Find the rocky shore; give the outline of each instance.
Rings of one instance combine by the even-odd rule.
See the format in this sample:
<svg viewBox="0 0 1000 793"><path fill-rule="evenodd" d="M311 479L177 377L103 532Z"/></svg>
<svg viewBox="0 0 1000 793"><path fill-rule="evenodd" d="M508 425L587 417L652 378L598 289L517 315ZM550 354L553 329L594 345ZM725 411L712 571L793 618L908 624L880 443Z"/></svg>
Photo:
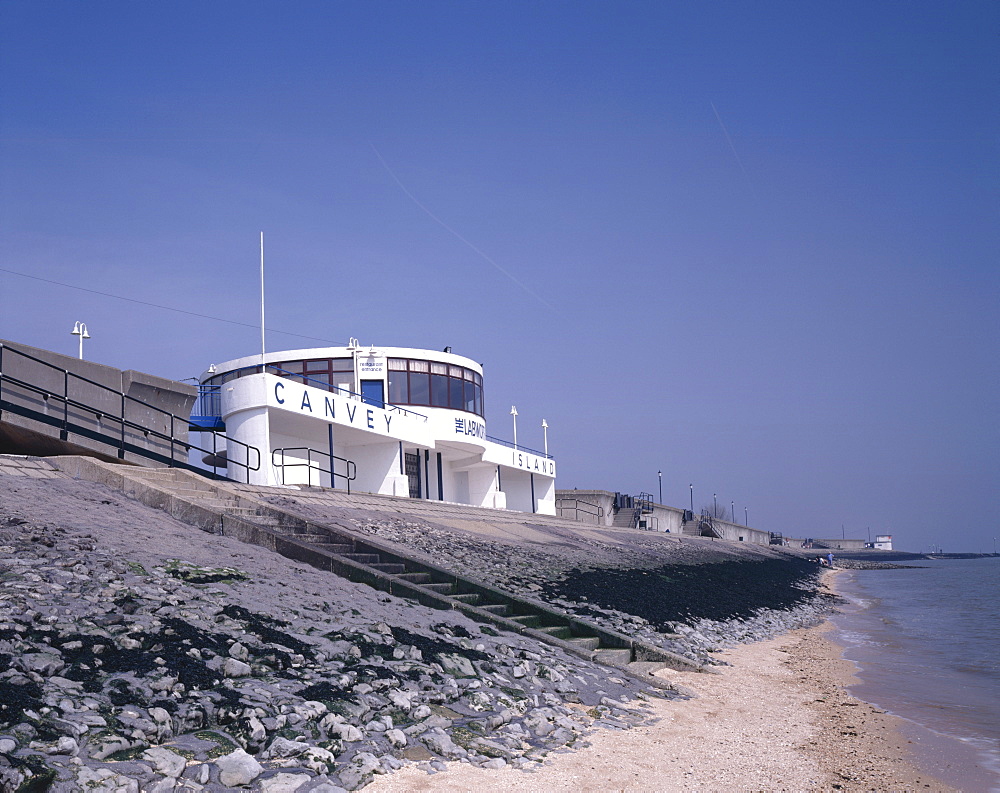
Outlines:
<svg viewBox="0 0 1000 793"><path fill-rule="evenodd" d="M334 577L225 537L209 535L97 485L66 479L38 481L0 476L0 790L209 791L245 788L269 793L350 790L410 763L434 774L449 760L485 768L534 768L549 754L583 746L595 730L627 730L650 719L650 702L671 694L549 646L479 625L456 613L431 610ZM769 636L817 620L830 605L815 589L815 573L774 559L742 562L761 583L761 594L745 597L742 609L721 620L706 619L694 606L679 614L662 605L648 612L649 587L603 600L586 593L611 587L571 582L602 567L579 568L577 557L525 546L525 559L542 552L549 576L522 577L525 571L509 558L506 565L469 545L465 561L486 579L704 661L713 649ZM734 567L715 584L738 584L740 562L725 561ZM670 578L661 558L653 558L634 580L651 570ZM626 553L612 569L623 575L638 558ZM763 596L766 589L784 593L776 608Z"/></svg>

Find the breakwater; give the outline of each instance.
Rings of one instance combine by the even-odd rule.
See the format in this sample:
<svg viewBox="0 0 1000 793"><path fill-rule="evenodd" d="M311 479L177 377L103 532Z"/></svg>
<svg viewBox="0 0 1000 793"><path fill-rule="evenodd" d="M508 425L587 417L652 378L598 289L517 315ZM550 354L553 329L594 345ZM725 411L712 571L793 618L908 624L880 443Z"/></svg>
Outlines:
<svg viewBox="0 0 1000 793"><path fill-rule="evenodd" d="M94 484L64 479L44 481L4 477L0 509L0 576L4 584L0 608L0 786L15 790L220 790L246 785L262 791L354 789L409 762L435 773L446 759L489 767L531 767L553 751L582 744L594 729L626 729L646 718L646 700L669 695L615 671L523 637L499 634L456 613L435 611L356 585L224 537L206 534ZM631 612L626 600L602 605L544 590L580 568L575 551L522 547L521 558L550 571L539 578L489 540L468 562L496 584L544 600L555 599L562 609L597 608L599 618L699 659L728 642L750 640L817 619L822 604L810 587L811 569L780 585L797 593L786 609L751 608L727 621L712 621L690 608L681 620L655 621ZM623 576L644 553L609 551ZM745 566L781 563L752 557ZM440 530L427 525L423 534L437 538ZM507 555L505 564L484 551Z"/></svg>

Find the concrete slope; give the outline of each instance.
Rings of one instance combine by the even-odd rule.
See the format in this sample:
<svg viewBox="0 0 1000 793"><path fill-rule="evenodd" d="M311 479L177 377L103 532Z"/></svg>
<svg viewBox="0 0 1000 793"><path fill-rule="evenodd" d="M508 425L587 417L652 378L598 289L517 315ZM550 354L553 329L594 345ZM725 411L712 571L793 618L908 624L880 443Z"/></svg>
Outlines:
<svg viewBox="0 0 1000 793"><path fill-rule="evenodd" d="M209 480L187 471L168 468L153 469L111 464L86 457L50 458L54 466L70 475L109 486L147 505L164 510L176 518L210 532L222 534L272 550L284 556L434 608L457 610L476 620L559 647L571 653L625 672L650 684L670 688L651 673L662 667L705 670L689 659L549 608L545 604L503 591L480 580L458 574L383 543L354 529L347 521L305 519L292 508L274 505L275 491L292 504L288 489L258 488ZM469 517L469 508L449 504L454 515ZM519 513L498 513L515 525ZM428 503L414 500L409 503L418 509Z"/></svg>

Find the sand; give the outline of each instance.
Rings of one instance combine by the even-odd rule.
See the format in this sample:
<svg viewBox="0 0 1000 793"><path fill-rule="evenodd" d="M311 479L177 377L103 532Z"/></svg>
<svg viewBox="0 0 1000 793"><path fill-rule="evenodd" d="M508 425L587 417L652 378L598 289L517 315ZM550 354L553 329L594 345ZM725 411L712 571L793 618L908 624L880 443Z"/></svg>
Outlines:
<svg viewBox="0 0 1000 793"><path fill-rule="evenodd" d="M853 679L854 665L841 657L841 647L830 639L831 624L718 653L728 663L718 675L664 670L660 674L697 695L686 701L654 701L653 711L659 722L625 731L600 730L591 736L588 747L552 755L533 772L476 769L460 763L450 763L448 771L431 774L411 766L391 776L377 777L365 791L610 791L837 790L848 791L955 790L915 768L898 719L845 693Z"/></svg>

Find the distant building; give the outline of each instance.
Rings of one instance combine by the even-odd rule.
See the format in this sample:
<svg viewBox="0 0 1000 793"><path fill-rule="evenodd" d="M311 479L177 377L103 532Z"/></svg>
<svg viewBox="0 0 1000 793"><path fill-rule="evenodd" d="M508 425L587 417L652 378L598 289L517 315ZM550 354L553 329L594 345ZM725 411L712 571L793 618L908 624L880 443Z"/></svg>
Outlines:
<svg viewBox="0 0 1000 793"><path fill-rule="evenodd" d="M556 463L550 455L486 435L482 365L454 353L408 348L364 348L354 340L346 347L317 348L269 353L246 357L213 366L201 376L202 392L191 423L204 429L205 445L212 430L224 428L230 443L217 455L204 458L206 464L225 466L229 477L262 485L314 485L554 515Z"/></svg>
<svg viewBox="0 0 1000 793"><path fill-rule="evenodd" d="M876 535L874 542L869 544L869 547L880 550L892 551L892 535Z"/></svg>

